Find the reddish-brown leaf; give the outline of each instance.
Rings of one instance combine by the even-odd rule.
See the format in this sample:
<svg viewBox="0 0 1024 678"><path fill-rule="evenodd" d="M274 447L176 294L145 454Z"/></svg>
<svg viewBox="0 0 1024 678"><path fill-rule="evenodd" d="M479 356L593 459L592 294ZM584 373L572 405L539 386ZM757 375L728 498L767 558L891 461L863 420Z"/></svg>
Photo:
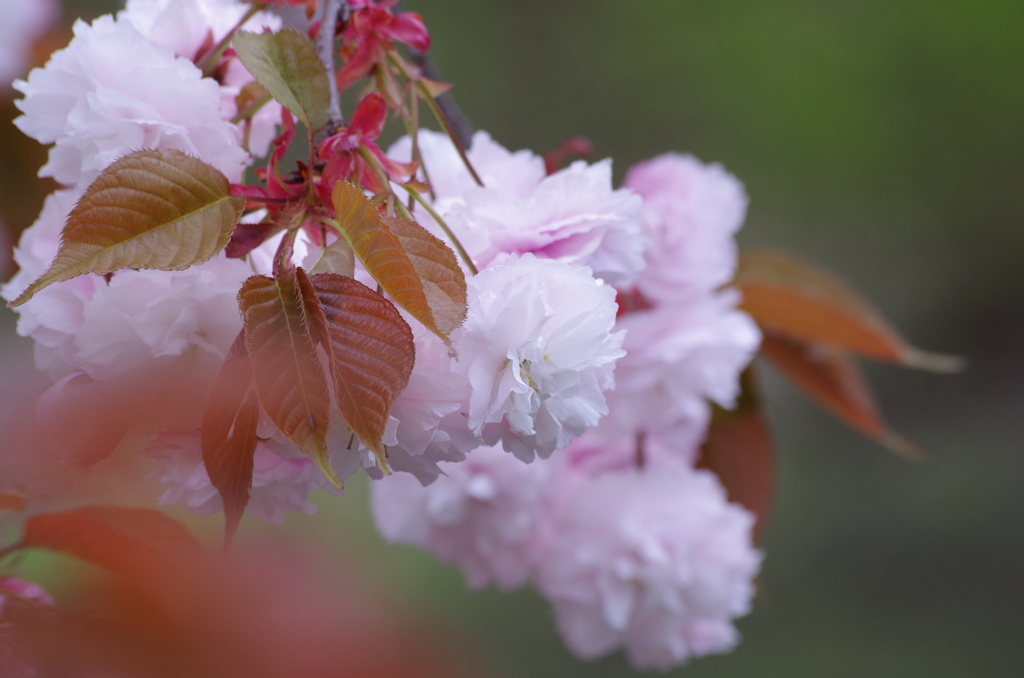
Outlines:
<svg viewBox="0 0 1024 678"><path fill-rule="evenodd" d="M109 506L87 506L64 512L37 514L26 521L23 542L25 546L43 548L72 556L118 574L133 576L148 573L155 567L200 555L201 546L180 522L160 512L149 509Z"/></svg>
<svg viewBox="0 0 1024 678"><path fill-rule="evenodd" d="M400 226L401 238L393 231L358 187L346 182L338 182L333 189L333 201L341 231L362 264L387 293L402 307L429 329L447 342L449 333L461 324L465 316L465 282L454 255L448 247L413 222L403 221Z"/></svg>
<svg viewBox="0 0 1024 678"><path fill-rule="evenodd" d="M777 368L819 405L862 434L902 456L914 459L922 457L924 453L920 447L889 430L881 418L871 393L858 366L846 352L830 347L812 346L766 332L760 350Z"/></svg>
<svg viewBox="0 0 1024 678"><path fill-rule="evenodd" d="M754 532L757 541L763 533L772 500L774 484L774 450L768 425L757 396L753 368L748 368L741 378L743 389L735 410L729 411L716 407L696 466L713 471L719 478L726 490L730 501L741 504L756 516Z"/></svg>
<svg viewBox="0 0 1024 678"><path fill-rule="evenodd" d="M253 372L257 396L263 409L279 429L313 459L324 474L335 486L342 486L330 466L325 441L329 424L330 400L327 381L321 366L300 291L295 279L295 270L283 271L277 280L264 276L252 276L245 282L238 296L246 335L246 344Z"/></svg>
<svg viewBox="0 0 1024 678"><path fill-rule="evenodd" d="M236 340L215 382L203 416L201 443L204 465L212 483L222 498L225 516L225 544L230 544L250 498L259 414L259 406L254 385L251 365L246 351L244 333Z"/></svg>
<svg viewBox="0 0 1024 678"><path fill-rule="evenodd" d="M436 325L446 336L465 321L467 310L467 290L465 276L452 249L439 239L414 221L398 217L385 217L384 221L401 244L421 281L425 295Z"/></svg>
<svg viewBox="0 0 1024 678"><path fill-rule="evenodd" d="M241 258L246 256L254 249L258 247L270 237L280 231L281 227L278 222L262 222L254 224L238 223L233 230L231 237L225 248L225 255L229 258Z"/></svg>
<svg viewBox="0 0 1024 678"><path fill-rule="evenodd" d="M236 109L241 116L244 115L249 107L255 108L265 99L271 96L269 92L259 82L253 81L242 87L235 99Z"/></svg>
<svg viewBox="0 0 1024 678"><path fill-rule="evenodd" d="M140 150L125 156L108 166L87 190L70 214L62 233L60 248L49 269L8 306L18 306L49 285L89 273L104 274L127 268L141 269L182 270L211 258L225 247L246 203L244 198L231 196L229 182L219 171L203 162L178 151Z"/></svg>
<svg viewBox="0 0 1024 678"><path fill-rule="evenodd" d="M350 428L376 456L382 472L389 473L385 450L381 440L392 404L408 383L415 359L415 352L411 330L391 302L354 279L335 274L317 274L307 277L301 268L296 271L299 283L322 342L328 354L338 406Z"/></svg>
<svg viewBox="0 0 1024 678"><path fill-rule="evenodd" d="M24 493L20 491L4 491L0 493L0 512L13 511L20 511L24 509L26 505L26 498Z"/></svg>
<svg viewBox="0 0 1024 678"><path fill-rule="evenodd" d="M872 358L935 371L956 371L963 368L963 361L957 357L927 353L911 346L859 295L835 277L789 255L771 251L759 251L742 254L735 281L743 296L741 307L765 329L803 342L831 346Z"/></svg>

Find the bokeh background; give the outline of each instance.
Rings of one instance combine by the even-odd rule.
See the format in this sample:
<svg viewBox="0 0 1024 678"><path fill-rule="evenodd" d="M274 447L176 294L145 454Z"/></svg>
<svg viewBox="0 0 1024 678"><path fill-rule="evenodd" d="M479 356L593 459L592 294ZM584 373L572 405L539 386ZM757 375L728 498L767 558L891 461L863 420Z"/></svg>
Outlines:
<svg viewBox="0 0 1024 678"><path fill-rule="evenodd" d="M1024 675L1024 419L1024 4L1017 0L863 0L853 3L800 0L408 0L406 6L423 14L434 39L434 59L469 119L506 146L546 152L573 134L590 137L600 157L613 156L618 179L633 162L673 149L723 164L745 183L751 201L741 247L777 246L817 262L862 289L911 340L923 348L968 356L972 367L963 375L941 376L868 365L882 408L893 427L932 450L927 462L913 464L895 457L834 422L770 373L764 385L777 445L778 499L762 544L767 555L754 612L738 623L745 640L731 655L706 658L670 674L693 677L1014 677ZM366 483L355 481L345 499L322 498L318 516L291 516L285 529L323 543L337 558L356 564L382 591L450 632L475 662L503 678L624 676L633 673L621 656L586 664L564 651L545 603L531 591L466 593L459 574L414 549L387 545L376 535L366 506ZM51 186L33 177L46 151L14 130L8 92L0 122L0 213L10 239L31 223ZM0 313L3 393L32 382L30 342L15 337L12 312ZM55 47L67 40L71 18L116 10L116 1L67 0ZM29 564L57 595L73 586L64 563L32 555ZM242 538L273 530L245 522ZM197 527L214 534L220 525L208 520Z"/></svg>

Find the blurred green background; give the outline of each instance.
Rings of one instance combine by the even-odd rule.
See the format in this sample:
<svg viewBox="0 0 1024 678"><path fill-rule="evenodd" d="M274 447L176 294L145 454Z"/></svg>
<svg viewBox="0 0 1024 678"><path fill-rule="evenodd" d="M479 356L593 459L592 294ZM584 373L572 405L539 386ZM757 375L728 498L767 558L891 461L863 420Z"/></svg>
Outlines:
<svg viewBox="0 0 1024 678"><path fill-rule="evenodd" d="M972 367L963 375L942 376L868 366L883 409L893 427L933 450L929 460L914 465L892 456L831 420L774 377L766 383L778 454L777 504L762 545L767 555L754 612L738 623L745 640L733 654L699 660L671 675L698 677L1012 677L1024 675L1024 421L1024 265L1024 3L1019 0L864 0L850 4L804 0L560 0L409 0L407 7L422 12L433 35L435 61L469 119L508 147L547 151L572 134L590 137L599 157L614 156L617 178L635 161L674 149L723 164L745 183L751 202L741 246L780 246L833 270L865 292L911 340L924 348L967 355ZM533 592L466 594L459 573L410 548L385 546L375 534L365 504L365 483L355 482L347 499L324 501L319 516L289 518L289 528L324 539L425 616L446 625L481 663L503 678L628 676L632 671L619 655L593 664L576 661L562 647L545 604ZM43 150L7 130L2 133L0 212L13 232L32 223L46 189L24 177L42 163ZM29 343L13 337L13 315L5 310L0 324L9 361L31 355ZM67 2L66 17L110 10L115 3Z"/></svg>

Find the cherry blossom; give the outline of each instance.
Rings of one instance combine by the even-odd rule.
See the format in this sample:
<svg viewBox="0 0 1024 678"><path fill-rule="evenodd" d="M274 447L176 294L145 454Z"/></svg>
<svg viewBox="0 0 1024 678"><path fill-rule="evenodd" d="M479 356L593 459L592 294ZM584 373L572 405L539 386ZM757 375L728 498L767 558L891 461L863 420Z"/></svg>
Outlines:
<svg viewBox="0 0 1024 678"><path fill-rule="evenodd" d="M679 469L639 470L605 474L573 488L572 496L551 507L551 536L536 559L538 588L553 605L558 628L569 647L582 658L595 658L623 647L634 667L666 669L684 663L691 657L731 650L739 638L731 620L748 612L762 556L751 546L752 515L737 505L729 504L716 477L708 471Z"/></svg>
<svg viewBox="0 0 1024 678"><path fill-rule="evenodd" d="M612 369L621 355L622 333L611 333L615 315L614 290L594 279L587 268L524 255L502 259L469 281L469 314L456 346L459 358L456 370L468 376L471 390L468 413L470 427L492 445L500 439L508 450L527 462L536 454L545 457L568 444L572 437L592 426L607 412L603 392L613 387Z"/></svg>
<svg viewBox="0 0 1024 678"><path fill-rule="evenodd" d="M521 587L527 580L534 566L533 552L539 522L544 519L542 504L554 461L543 461L527 465L503 451L500 447L478 447L462 463L441 463L444 474L428 487L422 487L407 474L397 474L374 483L372 487L372 507L378 529L387 540L418 546L462 570L470 587L476 589L495 584L506 590Z"/></svg>
<svg viewBox="0 0 1024 678"><path fill-rule="evenodd" d="M373 517L385 539L417 546L462 570L470 588L534 586L551 604L559 631L573 652L589 659L622 649L637 668L668 668L737 643L734 619L748 612L762 556L750 538L754 515L731 502L715 474L694 468L713 405L729 408L762 337L730 284L738 264L734 236L743 222L747 200L742 185L721 167L672 153L637 164L616 189L610 159L558 167L567 154L586 155L589 145L574 139L544 158L528 150L510 151L480 131L464 154L448 135L421 130L409 94L433 87L395 43L426 53L431 39L418 13L392 11L394 0L349 0L336 25L310 25L308 34L339 28L341 68L334 71L341 91L371 75L348 120L311 133L300 162L290 152L302 145L292 111L272 102L242 122L234 122L255 81L225 40L244 18L246 31L276 31L281 19L240 0L130 0L119 14L75 24L73 41L14 87L23 93L17 125L52 149L41 174L62 183L15 249L20 271L0 291L12 300L48 268L60 246L62 226L82 193L109 163L137 149L181 150L217 168L247 204L245 216L222 225L235 230L225 252L181 271L123 270L53 283L18 308L18 332L36 341L36 361L56 382L37 403L36 416L54 429L41 440L72 470L95 465L133 435L142 440L135 456L165 488L159 502L207 516L243 499L251 516L279 525L289 512L312 513L311 490L339 493L303 449L328 464L341 482L362 471L371 476ZM398 312L414 330L401 334L402 380L368 393L388 393L368 435L342 407L325 416L329 385L336 403L364 386L358 374L316 370L338 358L314 291L305 287L266 313L273 323L288 315L285 332L306 362L296 390L325 406L294 410L317 443L277 427L274 397L251 392L253 365L235 361L239 400L208 409L223 423L249 422L232 462L253 463L251 486L231 496L215 463L207 471L202 448L205 399L231 346L255 341L251 314L244 329L237 294L248 276L315 267L327 245L346 239L361 262L337 267L383 295L400 299L407 279L429 310L451 311L443 340L415 317L412 301ZM336 223L332 194L339 181L358 183L365 221L366 233ZM412 217L462 255L466 282L433 239L402 236L394 216ZM378 145L390 113L404 118L410 132L384 153ZM270 159L254 171L258 185L244 184L245 171L270 148ZM347 318L355 335L372 324L363 318ZM0 603L11 590L0 580Z"/></svg>
<svg viewBox="0 0 1024 678"><path fill-rule="evenodd" d="M283 456L264 443L258 443L253 460L253 478L250 501L246 509L255 517L266 522L281 525L287 512L314 514L317 508L308 500L308 493L314 489L334 490L315 466L312 460L294 448L295 456ZM159 479L170 486L159 499L163 505L180 503L187 510L203 517L223 511L222 499L211 483L204 466L200 446L200 432L165 434L151 444L145 455L157 461Z"/></svg>
<svg viewBox="0 0 1024 678"><path fill-rule="evenodd" d="M705 294L730 281L736 266L737 250L733 237L743 223L747 201L742 185L719 164L705 165L691 156L669 153L635 165L627 173L624 184L643 198L644 232L655 245L647 251L645 267L634 285L649 300L661 302L679 301L686 297Z"/></svg>
<svg viewBox="0 0 1024 678"><path fill-rule="evenodd" d="M644 265L643 255L648 243L641 233L642 201L629 190L613 190L610 159L591 165L579 161L547 177L543 159L527 151L510 153L484 133L477 133L467 155L485 184L482 188L473 182L449 139L421 131L419 137L425 173L435 191L436 207L479 267L485 267L502 254L533 254L537 256L590 267L595 277L615 286L629 284ZM388 151L393 157L407 159L411 151L411 141L402 140Z"/></svg>
<svg viewBox="0 0 1024 678"><path fill-rule="evenodd" d="M748 316L735 308L739 296L733 290L691 298L691 302L673 303L621 315L616 327L627 332L623 347L627 355L619 361L616 371L616 389L608 396L610 413L607 428L613 428L630 438L642 432L662 431L672 427L677 438L685 430L679 444L695 445L702 440L710 412L709 401L731 409L739 389L738 376L752 358L760 343L760 332Z"/></svg>
<svg viewBox="0 0 1024 678"><path fill-rule="evenodd" d="M193 63L147 40L129 24L104 15L90 25L80 21L74 26L75 38L68 47L55 53L44 68L34 70L26 81L17 81L13 87L26 95L15 103L24 114L14 122L23 132L43 143L54 143L48 162L40 171L40 176L49 176L68 186L86 186L103 168L130 149L145 148L173 149L192 154L212 164L230 177L240 177L248 156L240 146L238 130L222 117L220 106L221 94L216 81L205 79ZM140 72L148 73L146 78L138 78Z"/></svg>
<svg viewBox="0 0 1024 678"><path fill-rule="evenodd" d="M156 44L173 50L176 55L198 63L243 17L251 5L237 0L129 0L124 10L118 14L118 21L127 21L149 40ZM221 115L226 120L231 120L239 113L237 99L243 88L255 80L237 58L228 56L223 59L216 73L221 92ZM259 157L265 155L276 128L280 115L280 104L271 100L253 116L249 136L248 150ZM281 19L276 15L266 11L257 13L241 26L242 30L253 32L274 31L281 29Z"/></svg>

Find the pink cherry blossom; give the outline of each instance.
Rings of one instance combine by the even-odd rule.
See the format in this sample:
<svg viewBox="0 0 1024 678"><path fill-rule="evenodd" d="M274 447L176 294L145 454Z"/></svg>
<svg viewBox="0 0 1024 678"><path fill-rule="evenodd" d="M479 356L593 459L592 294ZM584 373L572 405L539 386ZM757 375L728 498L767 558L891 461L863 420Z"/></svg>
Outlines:
<svg viewBox="0 0 1024 678"><path fill-rule="evenodd" d="M528 150L509 151L499 144L485 131L477 131L467 152L468 157L485 186L497 189L504 193L523 198L530 196L546 175L543 159ZM443 211L452 200L459 201L466 191L477 186L447 135L429 130L420 130L418 137L419 150L423 160L437 207ZM412 137L404 136L388 149L388 156L406 163L412 159Z"/></svg>
<svg viewBox="0 0 1024 678"><path fill-rule="evenodd" d="M704 165L691 156L669 153L635 165L628 171L623 185L643 197L643 229L653 246L646 252L646 264L635 285L650 301L677 302L689 296L705 294L730 281L736 266L737 252L733 237L743 223L747 202L742 184L718 164Z"/></svg>
<svg viewBox="0 0 1024 678"><path fill-rule="evenodd" d="M427 487L422 487L408 474L397 474L372 483L372 508L379 531L388 540L415 545L462 570L471 589L495 584L507 591L525 584L533 565L532 553L539 521L543 519L544 497L553 462L539 462L527 465L497 447L481 447L470 453L466 461L457 464L441 463L444 474Z"/></svg>
<svg viewBox="0 0 1024 678"><path fill-rule="evenodd" d="M317 509L308 499L308 493L314 489L323 489L337 493L329 484L310 458L296 451L299 456L283 456L261 441L255 451L251 497L246 510L256 518L274 524L283 524L286 512L313 514ZM145 455L157 461L159 479L170 486L159 500L162 505L179 503L190 512L202 517L223 511L221 498L211 482L203 464L199 431L184 433L170 433L162 435L149 446Z"/></svg>
<svg viewBox="0 0 1024 678"><path fill-rule="evenodd" d="M395 443L388 451L391 466L394 471L411 473L424 485L431 483L442 473L438 462L458 462L463 460L467 452L479 446L483 441L470 431L464 408L470 394L470 386L466 375L451 370L452 361L447 348L440 339L417 322L408 319L413 330L416 349L416 361L408 386L398 397L391 410L391 417L396 420Z"/></svg>
<svg viewBox="0 0 1024 678"><path fill-rule="evenodd" d="M235 27L249 8L249 4L235 0L129 0L124 10L118 14L118 21L127 21L152 43L172 49L176 55L194 61L223 38L228 31ZM255 80L237 58L230 58L219 81L222 96L221 115L226 120L232 120L238 112L236 98L244 86ZM275 133L280 116L280 105L272 100L253 117L249 140L249 150L256 156L264 156ZM281 28L281 18L269 12L259 12L242 26L243 30L260 33L264 30L276 31Z"/></svg>
<svg viewBox="0 0 1024 678"><path fill-rule="evenodd" d="M240 146L240 131L221 115L221 90L215 81L203 76L193 63L149 41L127 22L104 15L90 25L78 20L74 28L75 37L67 48L54 53L46 66L31 72L27 81L16 81L14 87L26 95L15 103L24 114L14 122L23 132L45 144L55 143L39 176L50 176L67 186L88 185L106 165L130 151L142 148L174 149L189 153L214 166L237 182L249 157Z"/></svg>
<svg viewBox="0 0 1024 678"><path fill-rule="evenodd" d="M543 159L524 150L512 154L478 131L468 155L485 186L475 185L448 139L422 131L419 136L426 174L435 190L436 208L456 234L478 267L486 267L503 253L527 254L590 267L596 277L616 286L630 283L641 269L647 242L641 232L641 202L630 190L612 190L610 159L591 165L581 162L546 177ZM411 153L411 141L404 140L390 149L393 157L407 159Z"/></svg>
<svg viewBox="0 0 1024 678"><path fill-rule="evenodd" d="M669 304L621 315L616 328L626 331L625 350L627 355L619 361L616 371L616 389L608 395L609 412L607 427L629 437L644 432L663 431L672 427L682 449L702 441L709 416L708 400L730 408L738 392L738 376L752 358L760 343L760 333L751 319L735 307L739 297L735 291L728 290L693 298L687 303Z"/></svg>
<svg viewBox="0 0 1024 678"><path fill-rule="evenodd" d="M527 255L505 257L469 281L469 313L456 344L458 355L456 371L467 376L472 390L468 405L469 427L491 445L501 439L506 448L527 462L536 454L546 457L594 424L606 411L604 392L613 387L612 369L621 355L622 333L612 333L615 311L614 290L594 279L589 269Z"/></svg>
<svg viewBox="0 0 1024 678"><path fill-rule="evenodd" d="M128 0L124 8L117 16L117 21L127 21L147 39L155 44L169 48L178 56L194 61L226 35L228 31L235 27L249 9L251 4L237 0ZM259 12L242 26L242 31L261 32L266 29L275 31L281 28L281 18L269 12Z"/></svg>
<svg viewBox="0 0 1024 678"><path fill-rule="evenodd" d="M748 612L754 592L753 579L759 569L761 556L751 543L752 514L728 501L716 477L707 471L678 468L657 471L635 470L605 474L574 486L566 493L551 491L563 497L550 512L550 535L536 557L538 588L553 606L558 628L569 647L582 658L595 658L622 648L636 668L667 668L685 663L690 657L731 650L739 638L731 621Z"/></svg>

